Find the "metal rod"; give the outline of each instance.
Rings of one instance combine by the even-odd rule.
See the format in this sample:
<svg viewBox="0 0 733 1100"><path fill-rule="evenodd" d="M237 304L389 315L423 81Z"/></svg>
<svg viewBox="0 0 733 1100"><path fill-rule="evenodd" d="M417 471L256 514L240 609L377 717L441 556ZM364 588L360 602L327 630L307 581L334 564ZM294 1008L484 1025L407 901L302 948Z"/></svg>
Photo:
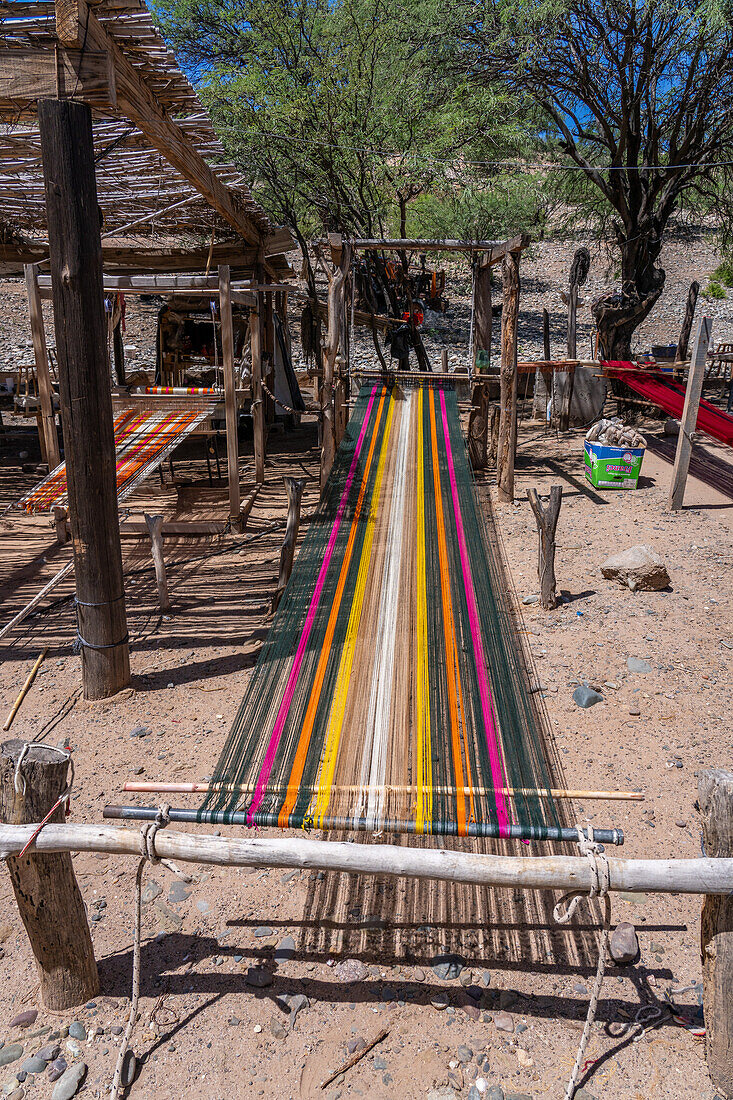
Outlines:
<svg viewBox="0 0 733 1100"><path fill-rule="evenodd" d="M435 835L462 835L477 837L577 842L578 836L577 829L559 826L529 826L511 825L503 831L497 823L489 822L468 823L464 834L460 834L455 822L431 822L428 831ZM278 813L257 812L250 816L246 811L220 811L172 808L168 811L171 822L279 827ZM414 834L418 832L414 821L389 819L378 821L342 816L328 817L310 825L299 816L292 815L287 827L317 828L326 831L342 830L351 831L376 831L399 834ZM107 819L153 821L159 813L159 807L119 806L104 806L103 817ZM624 843L623 829L599 829L593 828L594 840L604 844L620 845Z"/></svg>

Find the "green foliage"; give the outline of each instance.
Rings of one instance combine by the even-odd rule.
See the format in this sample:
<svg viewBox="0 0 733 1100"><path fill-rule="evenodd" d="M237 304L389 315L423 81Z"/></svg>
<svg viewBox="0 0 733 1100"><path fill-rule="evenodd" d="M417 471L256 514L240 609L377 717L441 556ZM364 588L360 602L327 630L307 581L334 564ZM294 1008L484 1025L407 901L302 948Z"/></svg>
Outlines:
<svg viewBox="0 0 733 1100"><path fill-rule="evenodd" d="M718 266L713 273L711 277L711 285L713 279L723 286L729 288L733 287L733 258L725 258Z"/></svg>
<svg viewBox="0 0 733 1100"><path fill-rule="evenodd" d="M487 182L471 184L458 190L450 189L420 196L411 204L408 228L409 236L469 239L487 239L509 237L522 232L527 232L536 237L542 235L547 225L549 211L544 179L540 174L507 172L494 174Z"/></svg>
<svg viewBox="0 0 733 1100"><path fill-rule="evenodd" d="M705 296L710 299L726 299L726 292L723 286L717 281L711 279L705 293Z"/></svg>

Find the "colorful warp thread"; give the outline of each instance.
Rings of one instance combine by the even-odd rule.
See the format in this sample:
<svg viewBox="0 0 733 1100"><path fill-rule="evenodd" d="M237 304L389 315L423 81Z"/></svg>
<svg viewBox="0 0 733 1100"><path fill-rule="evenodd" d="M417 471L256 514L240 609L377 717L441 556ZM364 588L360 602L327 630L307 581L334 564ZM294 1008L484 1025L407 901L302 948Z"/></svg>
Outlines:
<svg viewBox="0 0 733 1100"><path fill-rule="evenodd" d="M174 407L160 406L154 409L137 405L117 412L114 419L114 435L116 456L117 500L123 500L154 470L183 439L211 414L217 402L212 399L204 403L198 402L187 407L179 403ZM53 507L66 505L68 500L65 462L61 464L19 501L17 506L29 513L45 512Z"/></svg>
<svg viewBox="0 0 733 1100"><path fill-rule="evenodd" d="M553 802L536 791L550 787L550 765L496 547L490 546L476 499L454 392L427 383L389 390L380 382L363 388L317 513L308 530L292 576L214 774L201 812L245 810L249 825L502 836L519 825L540 838L546 824L559 824Z"/></svg>
<svg viewBox="0 0 733 1100"><path fill-rule="evenodd" d="M631 365L622 361L609 361L602 364L609 374L628 385L631 389L671 415L679 419L683 412L685 396L685 387L675 382L664 380L653 372L631 369ZM703 432L727 446L733 447L733 417L704 399L701 398L695 430Z"/></svg>

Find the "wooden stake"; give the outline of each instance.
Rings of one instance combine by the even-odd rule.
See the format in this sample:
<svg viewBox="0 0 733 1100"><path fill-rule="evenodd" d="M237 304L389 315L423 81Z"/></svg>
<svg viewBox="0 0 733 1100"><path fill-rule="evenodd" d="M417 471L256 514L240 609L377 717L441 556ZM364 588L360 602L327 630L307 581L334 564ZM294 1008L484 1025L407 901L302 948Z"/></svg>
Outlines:
<svg viewBox="0 0 733 1100"><path fill-rule="evenodd" d="M38 282L37 267L29 264L24 266L29 309L30 324L40 403L40 435L42 458L53 471L60 463L60 453L53 406L53 391L51 382L43 316Z"/></svg>
<svg viewBox="0 0 733 1100"><path fill-rule="evenodd" d="M69 536L68 525L68 514L67 509L62 506L55 505L51 508L54 520L55 532L56 538L60 545L64 545L68 540Z"/></svg>
<svg viewBox="0 0 733 1100"><path fill-rule="evenodd" d="M230 290L230 266L221 264L218 269L221 327L222 356L225 390L226 438L229 499L229 517L231 526L234 531L241 531L240 508L240 491L238 453L238 425L234 355L233 323Z"/></svg>
<svg viewBox="0 0 733 1100"><path fill-rule="evenodd" d="M285 476L284 480L288 499L288 510L285 534L281 550L278 586L272 601L272 613L276 611L291 575L292 571L296 542L299 528L302 492L305 486L305 479L301 479Z"/></svg>
<svg viewBox="0 0 733 1100"><path fill-rule="evenodd" d="M333 1081L344 1073L359 1061L380 1042L387 1037L389 1033L389 1029L383 1029L375 1036L362 1048L354 1053L349 1059L331 1074L321 1083L320 1088L323 1090Z"/></svg>
<svg viewBox="0 0 733 1100"><path fill-rule="evenodd" d="M701 317L695 336L675 459L668 501L669 510L678 510L682 508L692 449L691 435L695 430L704 379L708 348L712 329L712 319L708 317Z"/></svg>
<svg viewBox="0 0 733 1100"><path fill-rule="evenodd" d="M3 731L8 731L17 713L35 678L40 667L48 652L48 647L45 647L34 663L8 716L3 726Z"/></svg>
<svg viewBox="0 0 733 1100"><path fill-rule="evenodd" d="M78 628L82 646L82 680L85 698L94 699L110 696L130 684L130 669L118 517L115 452L102 285L102 261L90 107L84 103L68 100L39 100L38 108L45 186L55 326L66 459L70 518L76 578Z"/></svg>
<svg viewBox="0 0 733 1100"><path fill-rule="evenodd" d="M257 304L250 309L250 330L252 385L252 399L251 404L253 424L255 468L255 479L260 485L265 481L265 411L263 403L264 393L262 386L262 343L261 316L262 294L257 292Z"/></svg>
<svg viewBox="0 0 733 1100"><path fill-rule="evenodd" d="M328 297L328 330L326 340L322 350L323 362L323 376L321 390L321 408L322 442L320 484L322 490L330 473L335 456L334 407L333 394L334 372L336 357L339 351L340 335L343 325L346 274L350 264L350 246L344 242L341 257L341 263L330 277Z"/></svg>
<svg viewBox="0 0 733 1100"><path fill-rule="evenodd" d="M476 266L475 273L474 296L474 341L472 352L474 367L479 350L487 352L489 361L481 371L489 370L492 334L492 313L491 270L488 264ZM489 401L487 384L478 380L473 388L471 413L469 418L468 433L469 445L472 462L475 469L485 469L488 464L488 440L489 420L488 409Z"/></svg>
<svg viewBox="0 0 733 1100"><path fill-rule="evenodd" d="M703 970L703 1005L706 1033L705 1043L708 1069L715 1090L725 1096L733 1096L733 899L729 892L706 895L703 903L701 918L701 947ZM733 854L733 770L707 769L700 773L698 781L698 798L702 822L704 851L708 857L729 859Z"/></svg>
<svg viewBox="0 0 733 1100"><path fill-rule="evenodd" d="M683 362L687 357L688 346L700 287L698 281L693 281L690 286L687 300L685 313L679 336L675 357L676 362Z"/></svg>
<svg viewBox="0 0 733 1100"><path fill-rule="evenodd" d="M346 391L348 383L348 377L345 373L345 361L340 354L336 359L334 397L334 420L335 442L337 449L343 439L348 421L348 409Z"/></svg>
<svg viewBox="0 0 733 1100"><path fill-rule="evenodd" d="M538 576L540 584L540 604L545 609L553 609L557 603L554 563L556 546L555 541L556 530L562 499L562 487L558 485L551 486L549 503L546 509L542 506L536 488L527 489L527 495L536 519L539 537L538 562Z"/></svg>
<svg viewBox="0 0 733 1100"><path fill-rule="evenodd" d="M161 515L155 515L144 513L144 517L151 540L152 555L154 564L160 611L166 612L172 609L168 591L165 564L163 552L163 536L162 529L165 518Z"/></svg>
<svg viewBox="0 0 733 1100"><path fill-rule="evenodd" d="M16 902L34 954L40 981L41 1000L48 1010L60 1012L86 1002L99 992L99 980L85 908L74 873L69 853L43 854L31 851L21 858L12 855L7 862ZM0 749L0 819L8 825L40 822L50 811L66 788L68 761L65 755L40 744L31 745L18 767L19 758L27 743L20 740L9 740ZM64 804L58 806L49 820L57 827L64 822Z"/></svg>
<svg viewBox="0 0 733 1100"><path fill-rule="evenodd" d="M547 401L552 392L553 372L543 367L538 362L535 369L535 385L533 399L533 418L545 422L547 417ZM544 355L545 363L551 359L549 312L544 307L542 313L543 319L543 335Z"/></svg>
<svg viewBox="0 0 733 1100"><path fill-rule="evenodd" d="M502 268L503 301L501 335L501 382L500 415L497 468L498 500L503 503L512 502L514 498L514 468L517 426L516 414L517 408L517 334L520 286L519 271L519 253L508 252L503 259Z"/></svg>

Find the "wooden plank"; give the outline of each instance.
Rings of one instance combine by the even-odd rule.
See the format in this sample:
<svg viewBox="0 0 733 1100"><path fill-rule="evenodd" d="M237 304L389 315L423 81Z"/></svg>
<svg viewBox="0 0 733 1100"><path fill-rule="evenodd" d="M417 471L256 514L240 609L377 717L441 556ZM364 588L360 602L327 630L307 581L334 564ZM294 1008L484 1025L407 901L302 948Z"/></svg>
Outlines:
<svg viewBox="0 0 733 1100"><path fill-rule="evenodd" d="M230 521L234 530L240 530L240 492L238 458L238 426L234 361L234 347L232 306L230 296L230 268L226 265L220 265L218 271L221 325L223 371L224 375L227 457Z"/></svg>
<svg viewBox="0 0 733 1100"><path fill-rule="evenodd" d="M715 1090L724 1096L733 1096L733 899L729 892L705 896L702 908L700 932L703 970L703 1002L707 1066ZM717 862L729 859L733 854L733 771L720 769L706 769L700 773L698 781L698 798L703 830L703 852Z"/></svg>
<svg viewBox="0 0 733 1100"><path fill-rule="evenodd" d="M57 97L82 99L92 106L106 108L116 105L115 74L111 56L107 50L87 50L59 47L55 52L46 48L0 49L0 98L18 100Z"/></svg>
<svg viewBox="0 0 733 1100"><path fill-rule="evenodd" d="M91 112L87 105L70 100L41 100L38 105L49 232L55 327L71 527L76 579L78 634L82 644L82 679L85 697L95 699L112 695L130 683L129 653L119 533L114 436L102 286L102 263L95 180Z"/></svg>
<svg viewBox="0 0 733 1100"><path fill-rule="evenodd" d="M53 393L50 375L44 323L38 284L37 269L32 265L25 265L25 275L29 309L30 324L41 409L42 449L44 460L52 471L60 464L60 453L53 406Z"/></svg>
<svg viewBox="0 0 733 1100"><path fill-rule="evenodd" d="M472 253L481 252L488 253L485 264L493 264L499 262L507 252L520 251L529 245L529 237L525 233L507 241L476 241L449 239L409 239L405 238L393 239L356 239L351 242L355 249L370 250L408 250L425 252L444 251L456 251Z"/></svg>
<svg viewBox="0 0 733 1100"><path fill-rule="evenodd" d="M250 244L260 245L261 236L238 196L219 179L181 128L170 118L140 72L129 61L121 48L107 32L84 0L56 0L57 20L57 36L64 45L83 46L87 50L108 51L112 58L116 80L117 106L142 132L149 143L163 155L227 222Z"/></svg>
<svg viewBox="0 0 733 1100"><path fill-rule="evenodd" d="M668 500L669 510L678 510L682 508L692 449L691 436L696 426L705 373L708 346L710 342L712 327L712 319L708 317L701 317L695 335L687 384L679 435Z"/></svg>

